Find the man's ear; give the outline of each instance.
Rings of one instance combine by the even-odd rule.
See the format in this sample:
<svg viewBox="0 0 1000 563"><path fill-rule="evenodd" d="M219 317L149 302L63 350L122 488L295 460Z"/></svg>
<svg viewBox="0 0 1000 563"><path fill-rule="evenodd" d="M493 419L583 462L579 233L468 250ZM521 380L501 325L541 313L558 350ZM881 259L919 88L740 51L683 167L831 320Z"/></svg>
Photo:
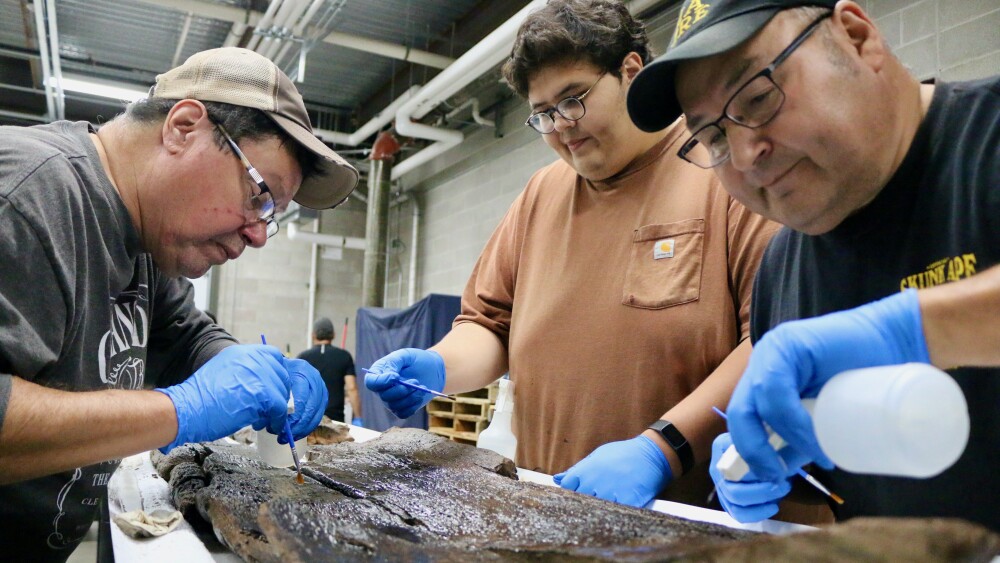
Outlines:
<svg viewBox="0 0 1000 563"><path fill-rule="evenodd" d="M862 62L876 72L880 71L885 64L888 54L884 39L879 30L860 6L852 1L842 1L837 4L832 17L835 28L848 43L853 54L860 58Z"/></svg>
<svg viewBox="0 0 1000 563"><path fill-rule="evenodd" d="M626 83L630 83L638 73L644 66L641 56L637 53L633 51L626 55L621 66L621 74Z"/></svg>
<svg viewBox="0 0 1000 563"><path fill-rule="evenodd" d="M193 139L192 134L196 132L206 130L211 131L212 125L205 107L199 100L185 99L176 103L166 116L162 126L161 134L164 147L171 152L179 152L188 147Z"/></svg>

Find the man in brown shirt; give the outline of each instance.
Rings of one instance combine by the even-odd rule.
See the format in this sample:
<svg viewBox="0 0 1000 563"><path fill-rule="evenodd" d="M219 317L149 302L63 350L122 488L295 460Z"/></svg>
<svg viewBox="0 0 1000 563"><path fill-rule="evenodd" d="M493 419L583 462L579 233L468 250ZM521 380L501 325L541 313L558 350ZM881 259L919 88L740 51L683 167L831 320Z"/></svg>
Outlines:
<svg viewBox="0 0 1000 563"><path fill-rule="evenodd" d="M431 396L394 383L402 377L435 389L456 392L482 387L509 370L515 389L514 430L518 440L516 465L555 475L562 487L641 507L673 481L668 498L703 503L709 489L706 470L691 467L710 458L710 441L725 428L709 407L725 405L749 355L748 319L752 282L763 250L775 227L733 200L711 174L674 157L686 137L683 119L661 132L644 134L629 121L625 103L629 84L651 57L643 25L633 19L622 2L610 0L557 0L530 15L521 26L504 77L531 104L527 122L562 159L536 173L487 243L464 293L462 311L450 333L431 350L401 349L376 362L365 382L400 416L409 416Z"/></svg>

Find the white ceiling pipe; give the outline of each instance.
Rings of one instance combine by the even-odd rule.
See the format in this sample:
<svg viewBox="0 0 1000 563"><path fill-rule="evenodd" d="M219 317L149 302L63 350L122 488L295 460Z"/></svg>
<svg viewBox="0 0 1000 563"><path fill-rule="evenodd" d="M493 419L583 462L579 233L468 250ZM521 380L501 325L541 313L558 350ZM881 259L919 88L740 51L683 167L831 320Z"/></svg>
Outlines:
<svg viewBox="0 0 1000 563"><path fill-rule="evenodd" d="M472 106L471 116L476 123L490 127L495 127L495 122L487 119L481 116L479 102L478 98L470 98L446 114L446 119L452 119L463 111L467 107Z"/></svg>
<svg viewBox="0 0 1000 563"><path fill-rule="evenodd" d="M287 224L287 235L290 240L319 245L359 250L364 250L366 246L365 238L349 237L319 233L313 233L301 231L296 223L292 222Z"/></svg>
<svg viewBox="0 0 1000 563"><path fill-rule="evenodd" d="M304 35L308 25L313 19L320 8L325 4L326 0L312 0L305 14L297 21L292 29L292 37L304 37ZM278 54L271 60L277 62L283 60L287 53L295 43L291 41L285 41ZM299 47L302 48L302 43Z"/></svg>
<svg viewBox="0 0 1000 563"><path fill-rule="evenodd" d="M65 119L65 97L62 84L62 76L59 49L59 37L55 4L55 0L47 0L46 5L47 6L46 13L49 27L50 53L52 68L52 72L55 84L55 97L57 114L57 118L61 120Z"/></svg>
<svg viewBox="0 0 1000 563"><path fill-rule="evenodd" d="M278 37L271 38L271 42L267 48L262 50L262 54L269 59L273 60L278 51L284 43L291 44L288 40L293 34L293 28L309 7L311 0L286 0L286 2L291 2L293 7L285 15L284 19L275 24L275 32L282 34Z"/></svg>
<svg viewBox="0 0 1000 563"><path fill-rule="evenodd" d="M411 62L434 68L445 68L453 62L452 58L400 45L345 33L331 32L322 40L327 43L392 58ZM271 24L264 21L260 13L251 11L248 18L246 10L219 4L211 4L196 0L136 0L142 3L185 12L189 11L200 17L210 18L237 23L245 23L251 26L264 27ZM260 38L255 35L248 44L247 49L257 45ZM268 12L272 11L269 5Z"/></svg>
<svg viewBox="0 0 1000 563"><path fill-rule="evenodd" d="M314 129L315 134L326 141L351 146L356 146L381 129L395 118L396 112L400 106L409 100L420 90L420 86L414 85L397 98L388 106L374 116L366 123L353 133L349 134L343 132Z"/></svg>
<svg viewBox="0 0 1000 563"><path fill-rule="evenodd" d="M172 68L177 66L189 31L193 16L189 11L186 16L174 55L172 60L171 67Z"/></svg>
<svg viewBox="0 0 1000 563"><path fill-rule="evenodd" d="M240 22L234 22L223 44L224 47L230 47L238 45L245 31L248 26Z"/></svg>
<svg viewBox="0 0 1000 563"><path fill-rule="evenodd" d="M392 43L334 31L330 33L324 38L324 42L368 52L396 59L415 63L434 68L444 69L454 62L453 58Z"/></svg>
<svg viewBox="0 0 1000 563"><path fill-rule="evenodd" d="M462 89L498 64L508 56L518 29L529 13L545 5L547 0L534 0L492 32L424 86L416 96L401 107L396 113L396 130L399 134L438 141L393 167L391 178L397 179L461 143L465 135L458 131L436 128L412 122L414 118L418 119L452 95Z"/></svg>
<svg viewBox="0 0 1000 563"><path fill-rule="evenodd" d="M29 121L34 121L44 123L51 121L47 116L41 115L37 115L19 112L3 110L0 110L0 117L5 117Z"/></svg>
<svg viewBox="0 0 1000 563"><path fill-rule="evenodd" d="M44 15L44 9L42 0L33 0L34 15L36 31L36 40L38 44L40 55L40 64L42 68L43 77L42 86L45 92L47 108L47 118L49 121L54 120L56 115L55 102L52 92L53 86L51 81L48 42L45 26Z"/></svg>
<svg viewBox="0 0 1000 563"><path fill-rule="evenodd" d="M261 19L255 22L251 20L247 23L252 26L257 30L266 29L272 22L276 11L282 3L282 0L271 0L269 6ZM260 42L261 36L255 33L247 43L246 48L250 50L255 50ZM174 2L167 1L166 5L173 8ZM230 20L236 22L240 21L244 18ZM194 3L194 0L189 0L189 2ZM189 11L194 12L194 9L189 9ZM218 17L213 15L208 17ZM242 10L235 9L241 12Z"/></svg>
<svg viewBox="0 0 1000 563"><path fill-rule="evenodd" d="M270 35L281 33L281 31L286 25L291 15L297 11L300 4L300 0L284 0L274 16L274 20L268 28L258 27L257 31L266 33L269 35L262 38L255 51L265 56L271 49L275 43L280 43L280 40Z"/></svg>
<svg viewBox="0 0 1000 563"><path fill-rule="evenodd" d="M414 154L393 167L391 175L391 180L396 180L427 162L443 154L461 143L464 137L463 133L456 131L450 131L456 134L452 140L446 141L439 141ZM435 129L427 126L419 126L431 129ZM443 130L437 129L438 133ZM397 131L399 130L397 123Z"/></svg>
<svg viewBox="0 0 1000 563"><path fill-rule="evenodd" d="M426 84L419 97L403 108L406 113L416 119L421 119L443 101L459 91L504 60L509 56L518 28L529 13L545 5L547 0L534 0L527 5L470 49L451 65Z"/></svg>

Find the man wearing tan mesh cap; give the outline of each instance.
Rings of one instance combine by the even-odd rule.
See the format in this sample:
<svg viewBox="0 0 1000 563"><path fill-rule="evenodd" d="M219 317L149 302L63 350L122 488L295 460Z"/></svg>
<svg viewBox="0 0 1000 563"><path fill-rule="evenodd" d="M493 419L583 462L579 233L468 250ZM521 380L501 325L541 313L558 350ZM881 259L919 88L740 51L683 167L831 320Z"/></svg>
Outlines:
<svg viewBox="0 0 1000 563"><path fill-rule="evenodd" d="M124 113L97 130L87 123L58 122L32 127L0 127L0 291L0 523L0 544L13 559L65 560L89 528L109 477L122 457L152 449L220 438L248 425L278 433L285 422L289 393L294 395L296 411L287 416L296 439L306 435L320 422L328 396L320 374L305 361L285 358L275 347L242 345L193 306L191 283L185 281L240 255L247 246L261 248L278 229L273 216L293 201L316 210L334 207L348 196L357 183L358 172L314 136L302 98L288 78L270 61L251 51L226 47L195 54L181 66L157 77L149 98L130 104Z"/></svg>

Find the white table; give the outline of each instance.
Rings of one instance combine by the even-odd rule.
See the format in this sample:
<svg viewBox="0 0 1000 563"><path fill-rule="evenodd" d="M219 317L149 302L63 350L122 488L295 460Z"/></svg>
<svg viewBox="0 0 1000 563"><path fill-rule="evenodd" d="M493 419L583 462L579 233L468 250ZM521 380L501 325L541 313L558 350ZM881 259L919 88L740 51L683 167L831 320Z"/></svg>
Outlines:
<svg viewBox="0 0 1000 563"><path fill-rule="evenodd" d="M137 561L148 563L183 561L187 563L236 562L242 561L220 544L208 545L201 540L187 521L183 521L177 529L163 536L139 540L129 538L113 522L110 527L116 562L125 563ZM109 510L112 517L119 513L140 508L150 511L158 507L170 506L169 485L155 472L147 452L124 459L109 483ZM752 524L741 524L724 512L695 507L674 502L654 500L646 508L680 517L718 524L734 528L777 534L785 534L814 529L810 527L770 520ZM524 481L554 486L552 476L518 468L518 477ZM380 433L372 430L351 426L350 435L359 443L378 437Z"/></svg>

